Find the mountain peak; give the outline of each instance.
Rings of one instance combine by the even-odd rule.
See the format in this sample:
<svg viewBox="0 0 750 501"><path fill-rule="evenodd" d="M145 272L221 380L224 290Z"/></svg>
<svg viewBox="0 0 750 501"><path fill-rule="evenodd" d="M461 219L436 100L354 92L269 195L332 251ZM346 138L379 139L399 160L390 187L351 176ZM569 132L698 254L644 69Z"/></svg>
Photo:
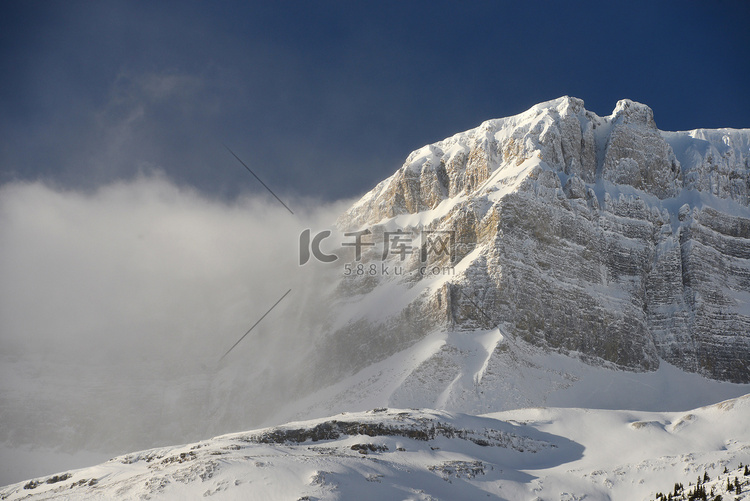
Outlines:
<svg viewBox="0 0 750 501"><path fill-rule="evenodd" d="M565 95L555 99L537 104L531 107L530 110L555 110L560 114L564 114L567 112L571 112L575 114L585 110L583 99Z"/></svg>
<svg viewBox="0 0 750 501"><path fill-rule="evenodd" d="M657 129L654 119L653 110L647 105L627 99L623 99L618 101L611 116L614 121L620 121L626 124L642 124L654 129Z"/></svg>
<svg viewBox="0 0 750 501"><path fill-rule="evenodd" d="M344 219L355 225L375 222L404 213L417 213L435 208L446 199L470 195L479 189L506 189L509 185L520 186L516 168L528 160L536 158L544 164L543 168L557 172L563 185L569 176L577 176L586 183L606 182L632 187L646 195L666 199L677 196L683 189L709 191L721 198L733 200L745 206L750 205L750 149L736 146L728 153L726 134L709 131L694 133L664 133L656 127L652 110L649 106L627 99L619 100L611 115L600 117L585 109L583 100L568 95L533 106L519 115L485 121L480 126L418 149L410 154L401 169L366 195ZM750 143L750 130L733 132L733 144L744 145ZM717 138L706 149L706 137Z"/></svg>
<svg viewBox="0 0 750 501"><path fill-rule="evenodd" d="M620 100L611 115L602 117L586 110L582 100L566 96L537 105L516 116L486 121L480 126L414 151L402 168L363 197L338 220L343 227L452 231L460 251L453 257L462 274L429 286L425 278L405 282L427 287L413 311L424 311L425 331L433 327L462 330L491 329L504 322L510 338L519 337L534 344L582 353L631 369L653 370L662 358L688 370L734 381L750 381L750 358L750 316L738 291L746 291L750 248L750 130L728 131L661 132L655 125L651 107L628 99Z"/></svg>

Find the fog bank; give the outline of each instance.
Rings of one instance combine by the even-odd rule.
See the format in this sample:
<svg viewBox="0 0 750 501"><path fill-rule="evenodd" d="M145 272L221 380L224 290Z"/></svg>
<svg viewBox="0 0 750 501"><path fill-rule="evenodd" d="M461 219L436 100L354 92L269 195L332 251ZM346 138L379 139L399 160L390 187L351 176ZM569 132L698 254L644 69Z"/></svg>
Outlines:
<svg viewBox="0 0 750 501"><path fill-rule="evenodd" d="M40 445L64 451L88 450L114 453L205 438L213 434L249 428L263 421L290 393L290 375L313 341L306 312L322 310L316 302L325 286L311 273L312 267L299 267L299 236L302 229L329 226L349 202L323 204L308 200L287 200L296 213L292 215L272 197L244 195L231 202L209 199L156 173L104 186L92 192L64 190L40 183L13 183L0 186L0 440L5 446ZM290 288L292 292L222 361L221 356Z"/></svg>

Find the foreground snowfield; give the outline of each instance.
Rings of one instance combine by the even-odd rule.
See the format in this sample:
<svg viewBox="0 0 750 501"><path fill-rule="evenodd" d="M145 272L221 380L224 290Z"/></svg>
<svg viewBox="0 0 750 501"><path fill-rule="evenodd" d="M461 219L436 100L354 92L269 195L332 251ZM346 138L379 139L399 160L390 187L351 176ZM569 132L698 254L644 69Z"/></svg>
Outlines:
<svg viewBox="0 0 750 501"><path fill-rule="evenodd" d="M154 449L121 456L97 466L51 475L12 485L0 491L0 499L192 499L203 496L224 499L430 499L534 499L557 500L592 499L637 500L654 498L657 492L669 492L677 481L687 487L706 472L716 489L737 476L737 465L750 463L750 395L685 412L660 412L546 408L529 408L479 416L430 410L377 409L228 435L184 446ZM741 496L725 495L724 499L750 499L750 478L739 473L739 481L744 483ZM722 477L725 467L731 471Z"/></svg>

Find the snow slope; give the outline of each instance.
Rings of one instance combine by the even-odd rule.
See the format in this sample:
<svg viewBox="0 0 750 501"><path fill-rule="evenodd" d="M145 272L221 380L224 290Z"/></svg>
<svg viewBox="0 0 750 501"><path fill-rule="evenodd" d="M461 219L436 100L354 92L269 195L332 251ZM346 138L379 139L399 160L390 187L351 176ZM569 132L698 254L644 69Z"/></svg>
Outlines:
<svg viewBox="0 0 750 501"><path fill-rule="evenodd" d="M1 500L60 498L73 499L192 499L203 496L219 499L359 499L470 500L491 498L509 500L570 500L579 499L644 500L671 489L676 481L685 485L706 473L714 479L726 468L750 462L750 395L707 407L677 413L548 408L532 408L480 416L425 410L379 409L224 436L185 446L149 450L118 457L98 466L48 476L9 486L0 492ZM744 492L735 499L750 499L749 479L741 478Z"/></svg>
<svg viewBox="0 0 750 501"><path fill-rule="evenodd" d="M631 372L609 366L591 365L584 356L575 353L563 354L541 348L503 334L498 328L486 331L433 332L414 345L339 382L289 403L273 418L278 422L313 417L322 417L345 411L360 411L380 407L423 407L478 414L536 406L575 407L598 409L629 409L651 411L682 411L750 393L750 384L737 384L712 380L700 375L686 372L664 361L653 372Z"/></svg>

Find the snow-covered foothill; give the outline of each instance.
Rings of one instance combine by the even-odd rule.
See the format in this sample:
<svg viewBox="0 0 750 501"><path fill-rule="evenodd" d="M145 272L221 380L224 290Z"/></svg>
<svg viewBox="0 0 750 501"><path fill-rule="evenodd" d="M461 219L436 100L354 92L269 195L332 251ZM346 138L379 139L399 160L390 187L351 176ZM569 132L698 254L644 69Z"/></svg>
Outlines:
<svg viewBox="0 0 750 501"><path fill-rule="evenodd" d="M190 499L203 496L218 499L290 499L294 500L373 499L467 500L576 499L647 500L678 482L685 484L705 474L714 479L725 470L750 461L750 395L707 407L676 413L546 408L532 408L480 416L429 410L376 409L360 413L345 413L326 418L222 436L194 444L143 451L114 458L98 466L46 476L6 487L0 493L2 500L63 498L70 499ZM747 499L749 486L736 498Z"/></svg>

